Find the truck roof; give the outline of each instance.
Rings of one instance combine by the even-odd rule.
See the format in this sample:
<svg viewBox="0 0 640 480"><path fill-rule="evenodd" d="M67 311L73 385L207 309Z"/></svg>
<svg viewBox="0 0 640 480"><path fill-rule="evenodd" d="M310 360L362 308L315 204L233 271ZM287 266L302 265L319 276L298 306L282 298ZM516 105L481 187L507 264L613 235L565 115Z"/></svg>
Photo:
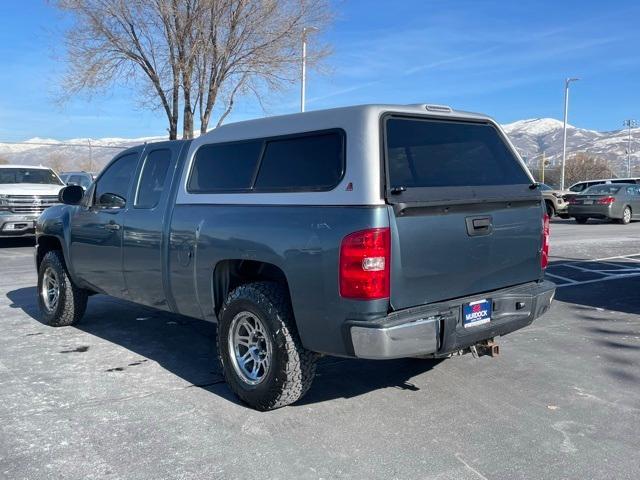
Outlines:
<svg viewBox="0 0 640 480"><path fill-rule="evenodd" d="M322 125L326 125L328 129L332 123L334 127L354 122L361 123L371 121L377 122L381 115L387 112L426 115L441 118L494 121L491 117L478 113L455 110L448 106L431 104L413 104L409 105L387 104L367 104L303 112L268 117L225 124L210 131L200 137L204 142L221 141L230 141L242 138L253 138L268 135L274 135L316 130Z"/></svg>

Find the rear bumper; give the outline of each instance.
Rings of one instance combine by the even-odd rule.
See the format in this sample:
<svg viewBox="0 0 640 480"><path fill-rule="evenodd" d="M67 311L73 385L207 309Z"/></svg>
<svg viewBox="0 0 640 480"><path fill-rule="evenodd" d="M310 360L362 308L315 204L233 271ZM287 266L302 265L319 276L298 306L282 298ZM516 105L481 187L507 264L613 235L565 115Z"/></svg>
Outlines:
<svg viewBox="0 0 640 480"><path fill-rule="evenodd" d="M16 237L35 234L35 222L39 215L19 214L21 215L0 215L0 237Z"/></svg>
<svg viewBox="0 0 640 480"><path fill-rule="evenodd" d="M568 215L575 217L610 218L617 218L622 216L622 213L617 211L618 209L608 205L570 205L568 211Z"/></svg>
<svg viewBox="0 0 640 480"><path fill-rule="evenodd" d="M386 359L408 357L422 355L443 355L463 349L487 339L507 334L526 326L549 309L555 292L555 284L548 281L540 281L472 296L395 312L382 319L371 322L358 321L348 322L354 355L359 358L378 359ZM466 328L462 325L462 304L484 298L491 298L493 302L493 312L491 322L483 325Z"/></svg>

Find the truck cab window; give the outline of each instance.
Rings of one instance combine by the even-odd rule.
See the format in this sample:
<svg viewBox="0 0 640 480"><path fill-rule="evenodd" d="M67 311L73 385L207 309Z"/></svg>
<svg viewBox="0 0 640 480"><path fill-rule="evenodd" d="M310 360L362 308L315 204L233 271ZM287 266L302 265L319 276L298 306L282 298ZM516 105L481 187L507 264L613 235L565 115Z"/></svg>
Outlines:
<svg viewBox="0 0 640 480"><path fill-rule="evenodd" d="M146 157L140 175L134 206L138 208L154 208L160 200L164 187L171 158L171 151L167 149L152 150Z"/></svg>
<svg viewBox="0 0 640 480"><path fill-rule="evenodd" d="M104 194L114 195L126 201L131 180L134 174L139 153L130 153L121 157L109 166L96 182L94 204L99 206L104 205L104 201L101 201L102 198L112 198Z"/></svg>

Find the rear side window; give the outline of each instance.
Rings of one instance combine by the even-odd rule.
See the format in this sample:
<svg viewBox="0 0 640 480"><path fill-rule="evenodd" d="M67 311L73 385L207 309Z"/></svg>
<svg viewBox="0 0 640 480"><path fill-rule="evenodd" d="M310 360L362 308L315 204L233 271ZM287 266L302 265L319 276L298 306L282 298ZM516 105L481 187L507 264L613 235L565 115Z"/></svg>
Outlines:
<svg viewBox="0 0 640 480"><path fill-rule="evenodd" d="M201 147L196 154L192 171L188 186L189 192L201 193L223 191L242 191L250 188L257 165L263 142L259 140L257 141L241 142L225 144L212 144Z"/></svg>
<svg viewBox="0 0 640 480"><path fill-rule="evenodd" d="M446 187L508 185L528 184L532 182L517 159L509 149L495 128L488 124L452 122L415 119L393 118L386 121L387 145L387 158L390 187Z"/></svg>
<svg viewBox="0 0 640 480"><path fill-rule="evenodd" d="M188 184L188 191L192 193L245 192L323 191L332 189L341 181L345 169L344 132L336 130L290 136L265 138L233 143L206 145L197 150Z"/></svg>
<svg viewBox="0 0 640 480"><path fill-rule="evenodd" d="M341 134L336 131L331 133L312 135L268 141L265 148L255 186L255 191L318 190L328 190L337 185L342 177L344 168L344 157L343 138Z"/></svg>
<svg viewBox="0 0 640 480"><path fill-rule="evenodd" d="M171 159L171 151L168 149L158 149L150 152L145 158L140 177L134 206L140 208L154 208L159 202L163 192Z"/></svg>

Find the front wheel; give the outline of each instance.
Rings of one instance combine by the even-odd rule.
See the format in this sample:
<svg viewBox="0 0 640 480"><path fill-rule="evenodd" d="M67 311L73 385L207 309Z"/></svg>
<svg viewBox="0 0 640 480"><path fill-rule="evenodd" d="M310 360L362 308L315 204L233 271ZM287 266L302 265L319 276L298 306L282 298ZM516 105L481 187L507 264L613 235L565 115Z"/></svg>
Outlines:
<svg viewBox="0 0 640 480"><path fill-rule="evenodd" d="M50 326L67 326L77 323L82 317L86 309L88 295L87 291L76 286L71 280L66 269L62 253L56 250L48 252L44 257L40 265L38 273L38 302L43 320Z"/></svg>
<svg viewBox="0 0 640 480"><path fill-rule="evenodd" d="M546 208L546 212L548 216L550 219L554 217L556 213L556 211L554 206L550 201L546 201L548 202L545 202Z"/></svg>
<svg viewBox="0 0 640 480"><path fill-rule="evenodd" d="M220 312L218 327L218 352L226 381L237 396L255 409L264 411L279 408L293 403L301 398L309 389L314 378L318 354L304 349L298 335L286 289L280 284L268 282L257 282L239 286L230 293Z"/></svg>
<svg viewBox="0 0 640 480"><path fill-rule="evenodd" d="M624 224L628 224L631 222L632 212L630 207L626 206L623 211L623 213L622 217L619 221L619 223Z"/></svg>

